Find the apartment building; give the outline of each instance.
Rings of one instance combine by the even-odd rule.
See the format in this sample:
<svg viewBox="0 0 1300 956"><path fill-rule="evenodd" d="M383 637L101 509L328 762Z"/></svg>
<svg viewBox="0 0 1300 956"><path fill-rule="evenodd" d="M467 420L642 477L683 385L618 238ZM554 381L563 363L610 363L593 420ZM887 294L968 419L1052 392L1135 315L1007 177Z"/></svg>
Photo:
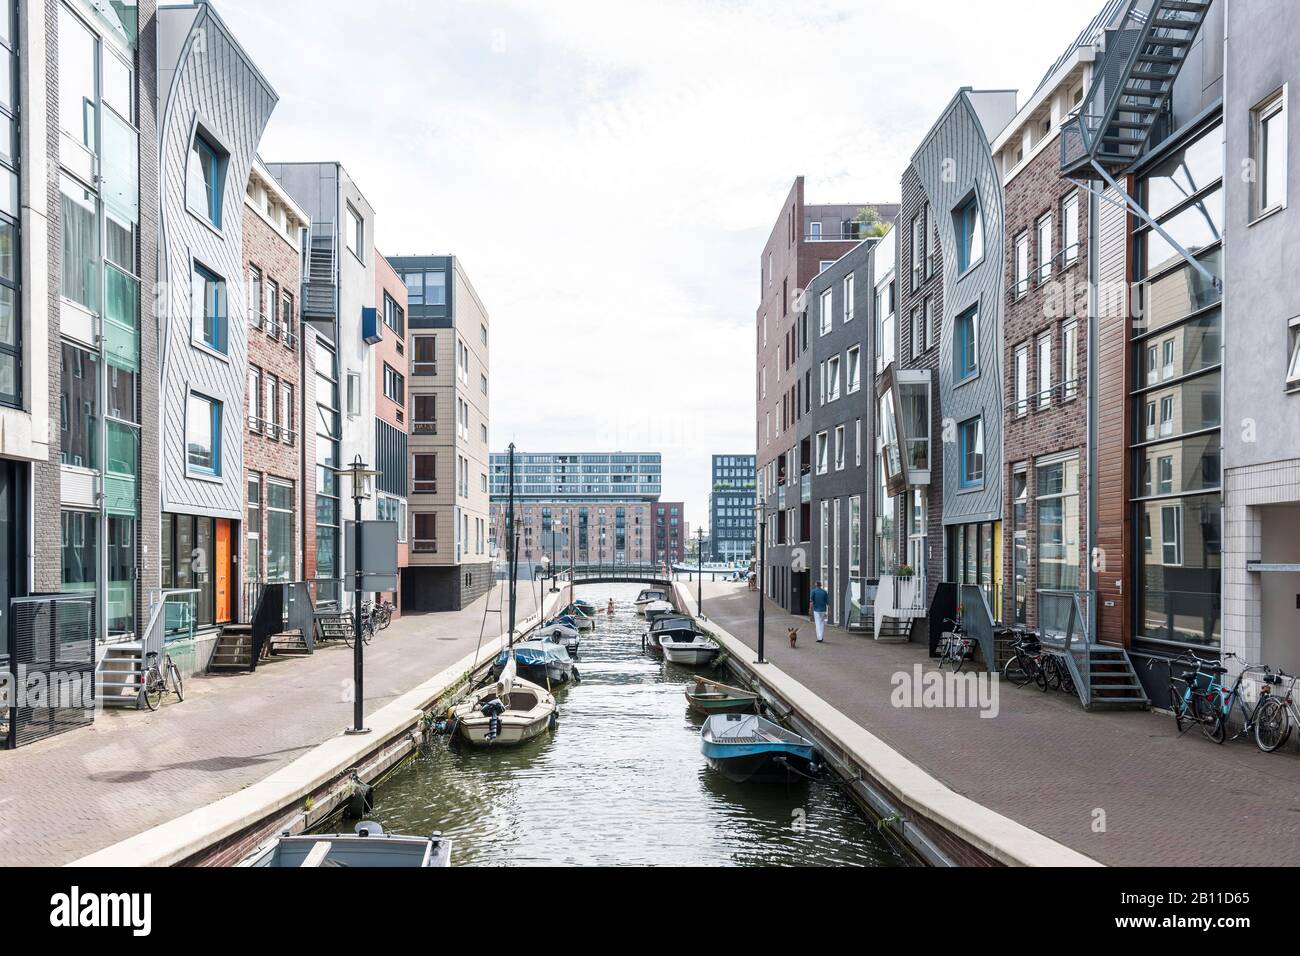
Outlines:
<svg viewBox="0 0 1300 956"><path fill-rule="evenodd" d="M892 222L897 214L897 204L873 204L806 205L804 177L795 179L760 256L760 300L756 315L756 374L757 520L766 522L766 567L762 573L765 592L784 607L792 608L790 567L798 544L787 515L799 507L798 465L791 466L800 444L798 429L800 401L806 402L804 377L799 372L796 318L802 310L803 291L817 274L851 249L861 238L874 230L876 221Z"/></svg>
<svg viewBox="0 0 1300 956"><path fill-rule="evenodd" d="M546 565L562 568L571 564L654 564L657 513L655 501L593 499L580 502L527 501L516 504L515 530L519 537L519 575L527 579ZM494 499L491 506L491 540L505 553L507 508L505 502Z"/></svg>
<svg viewBox="0 0 1300 956"><path fill-rule="evenodd" d="M685 507L683 502L671 502L657 501L653 507L652 544L655 563L672 565L682 562L685 556L687 527L684 516ZM602 528L602 536L596 543L597 561L602 560L607 550ZM616 536L608 550L611 560L618 555Z"/></svg>
<svg viewBox="0 0 1300 956"><path fill-rule="evenodd" d="M709 519L710 537L706 555L714 561L746 563L754 557L756 536L755 513L756 491L756 460L753 454L714 454L711 460L711 490L709 498Z"/></svg>
<svg viewBox="0 0 1300 956"><path fill-rule="evenodd" d="M194 624L208 636L172 656L185 658L181 669L198 669L206 663L207 642L216 640L216 628L237 615L240 539L246 492L244 445L249 326L246 298L237 291L247 273L243 239L245 192L258 141L276 103L275 92L209 3L158 9L159 177L160 214L158 323L161 332L159 394L162 588L195 590Z"/></svg>
<svg viewBox="0 0 1300 956"><path fill-rule="evenodd" d="M486 592L492 584L492 558L489 545L490 318L458 256L391 256L389 262L405 286L408 303L407 366L409 370L410 516L408 567L403 571L405 603L408 610L460 609Z"/></svg>
<svg viewBox="0 0 1300 956"><path fill-rule="evenodd" d="M408 298L406 285L387 260L376 252L376 300L379 312L374 318L374 380L376 469L380 472L376 479L376 519L396 522L398 529L398 589L390 594L376 596L380 600L390 600L395 607L394 616L401 616L401 569L406 567L409 559L408 526L409 463L406 385L409 368L407 357L406 322Z"/></svg>
<svg viewBox="0 0 1300 956"><path fill-rule="evenodd" d="M306 353L300 329L298 303L301 280L302 243L310 224L306 214L259 161L252 163L244 198L243 238L246 281L247 349L247 385L245 396L244 470L245 474L241 607L246 613L255 607L259 584L302 581L314 575L315 553L314 525L308 529L305 519L315 513L316 472L314 460L305 454L305 435L315 414L315 377L304 374Z"/></svg>

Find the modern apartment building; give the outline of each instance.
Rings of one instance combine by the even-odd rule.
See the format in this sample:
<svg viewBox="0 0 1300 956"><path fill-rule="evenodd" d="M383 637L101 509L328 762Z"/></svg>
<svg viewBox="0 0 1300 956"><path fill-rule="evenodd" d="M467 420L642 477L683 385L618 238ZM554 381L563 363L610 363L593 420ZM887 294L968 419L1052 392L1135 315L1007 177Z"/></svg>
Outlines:
<svg viewBox="0 0 1300 956"><path fill-rule="evenodd" d="M406 351L409 371L410 495L409 565L403 572L404 604L409 611L459 609L485 593L492 583L492 558L489 546L489 431L490 319L460 260L454 256L394 256L388 260L405 286L408 302Z"/></svg>
<svg viewBox="0 0 1300 956"><path fill-rule="evenodd" d="M796 179L784 201L760 257L760 300L756 315L756 374L757 520L767 522L767 561L763 577L765 592L784 607L791 608L789 571L794 554L785 513L799 505L796 470L790 469L791 454L797 454L800 438L796 425L801 401L806 403L805 383L799 372L796 319L802 310L803 291L817 274L851 249L873 228L866 221L869 208L886 224L897 216L897 204L862 203L831 205L807 205L803 176Z"/></svg>
<svg viewBox="0 0 1300 956"><path fill-rule="evenodd" d="M246 281L247 349L247 386L245 394L244 468L245 474L241 607L247 613L255 606L258 584L306 580L315 560L314 529L309 537L305 518L315 513L316 471L314 457L305 455L305 434L316 416L314 378L304 375L306 358L298 317L298 299L301 282L302 241L310 226L306 215L261 163L255 161L249 173L244 199L243 238Z"/></svg>
<svg viewBox="0 0 1300 956"><path fill-rule="evenodd" d="M398 590L376 599L391 601L395 607L394 616L399 616L402 605L400 577L409 560L409 531L408 506L410 461L408 436L407 377L409 370L406 335L407 289L402 279L383 256L376 252L376 300L378 313L374 318L374 380L376 469L380 472L376 479L376 519L396 522L398 529Z"/></svg>
<svg viewBox="0 0 1300 956"><path fill-rule="evenodd" d="M756 499L756 460L753 454L714 454L711 463L711 490L709 498L709 517L710 539L707 554L714 561L746 563L754 557L756 537L755 509Z"/></svg>
<svg viewBox="0 0 1300 956"><path fill-rule="evenodd" d="M685 508L683 502L672 502L656 501L653 508L652 541L654 560L657 564L675 564L684 561L687 533L687 527L684 516ZM605 554L604 541L597 541L598 555ZM612 557L616 557L617 549L613 547L610 551Z"/></svg>
<svg viewBox="0 0 1300 956"><path fill-rule="evenodd" d="M519 539L519 565L521 578L530 577L543 563L543 559L561 569L570 564L650 564L655 562L657 504L651 501L593 499L577 502L517 501L515 526ZM491 537L502 555L506 549L506 503L494 500L491 506Z"/></svg>
<svg viewBox="0 0 1300 956"><path fill-rule="evenodd" d="M258 142L277 100L275 92L209 3L160 8L157 13L159 182L160 209L158 255L160 355L159 395L162 588L195 590L194 623L216 640L215 628L238 614L239 546L247 479L244 457L245 411L250 326L245 297L238 292L248 273L244 250L245 190ZM181 667L194 670L207 663L201 640L193 645Z"/></svg>

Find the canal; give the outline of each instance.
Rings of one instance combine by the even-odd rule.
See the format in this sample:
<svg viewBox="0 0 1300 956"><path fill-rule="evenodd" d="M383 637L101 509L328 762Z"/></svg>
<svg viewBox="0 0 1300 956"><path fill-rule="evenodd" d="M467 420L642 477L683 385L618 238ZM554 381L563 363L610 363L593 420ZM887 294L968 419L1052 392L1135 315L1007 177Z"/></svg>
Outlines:
<svg viewBox="0 0 1300 956"><path fill-rule="evenodd" d="M694 673L650 656L641 649L645 623L631 605L641 585L613 584L579 587L577 593L601 607L595 631L584 632L577 662L582 682L557 690L560 721L556 730L516 749L478 750L437 738L378 788L373 816L390 832L421 834L439 830L453 839L452 865L909 865L834 782L806 782L790 785L742 785L729 782L707 768L699 748L700 719L687 710L683 689ZM616 615L608 619L603 608L612 596Z"/></svg>

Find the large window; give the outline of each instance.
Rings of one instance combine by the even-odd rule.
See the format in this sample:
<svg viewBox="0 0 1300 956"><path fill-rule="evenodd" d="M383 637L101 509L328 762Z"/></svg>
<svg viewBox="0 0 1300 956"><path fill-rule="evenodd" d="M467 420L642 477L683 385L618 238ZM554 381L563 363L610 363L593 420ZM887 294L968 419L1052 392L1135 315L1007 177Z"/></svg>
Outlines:
<svg viewBox="0 0 1300 956"><path fill-rule="evenodd" d="M436 336L430 335L418 335L413 338L412 375L437 375Z"/></svg>
<svg viewBox="0 0 1300 956"><path fill-rule="evenodd" d="M193 331L195 340L218 352L226 353L228 345L228 321L225 284L224 280L196 262L193 267L192 290L192 309Z"/></svg>
<svg viewBox="0 0 1300 956"><path fill-rule="evenodd" d="M81 20L60 3L59 9L58 38L59 115L61 128L74 140L92 153L97 152L96 127L96 87L97 39Z"/></svg>
<svg viewBox="0 0 1300 956"><path fill-rule="evenodd" d="M432 494L437 492L437 455L432 453L418 453L413 456L413 485L412 489L414 493L428 493Z"/></svg>
<svg viewBox="0 0 1300 956"><path fill-rule="evenodd" d="M20 74L15 65L14 38L15 4L6 1L1 17L6 27L0 35L0 122L0 403L22 405L22 327L19 285L20 265L17 154L18 127L16 118L18 93L14 79Z"/></svg>
<svg viewBox="0 0 1300 956"><path fill-rule="evenodd" d="M196 132L191 147L187 172L186 192L188 208L220 230L222 223L222 200L227 155L201 132Z"/></svg>
<svg viewBox="0 0 1300 956"><path fill-rule="evenodd" d="M99 312L101 263L96 195L67 174L61 177L60 227L62 232L61 295L93 312Z"/></svg>
<svg viewBox="0 0 1300 956"><path fill-rule="evenodd" d="M412 550L416 552L438 552L437 526L437 513L414 513L413 520Z"/></svg>
<svg viewBox="0 0 1300 956"><path fill-rule="evenodd" d="M981 418L976 417L959 425L959 453L960 485L963 489L981 486L984 480L984 433Z"/></svg>
<svg viewBox="0 0 1300 956"><path fill-rule="evenodd" d="M413 395L413 428L415 433L437 434L438 424L436 395Z"/></svg>
<svg viewBox="0 0 1300 956"><path fill-rule="evenodd" d="M273 582L286 582L295 580L294 514L294 486L290 483L268 478L265 484L266 534L266 580Z"/></svg>
<svg viewBox="0 0 1300 956"><path fill-rule="evenodd" d="M62 345L62 364L60 406L60 460L62 464L93 469L100 468L99 441L99 358L94 354L64 341Z"/></svg>
<svg viewBox="0 0 1300 956"><path fill-rule="evenodd" d="M1076 456L1068 459L1037 465L1036 470L1037 544L1037 582L1040 589L1073 589L1079 587L1079 545L1080 523L1078 491L1079 462Z"/></svg>
<svg viewBox="0 0 1300 956"><path fill-rule="evenodd" d="M364 220L351 205L347 204L345 209L344 238L347 249L355 256L364 262Z"/></svg>
<svg viewBox="0 0 1300 956"><path fill-rule="evenodd" d="M221 475L220 448L222 408L220 401L192 392L187 399L185 430L186 440L187 468L190 472L209 475Z"/></svg>
<svg viewBox="0 0 1300 956"><path fill-rule="evenodd" d="M405 407L405 379L399 372L384 362L383 373L384 396L401 406Z"/></svg>
<svg viewBox="0 0 1300 956"><path fill-rule="evenodd" d="M953 211L955 232L957 239L958 272L962 274L983 258L983 233L982 218L978 198L974 193Z"/></svg>
<svg viewBox="0 0 1300 956"><path fill-rule="evenodd" d="M1253 111L1253 158L1256 178L1254 214L1259 216L1285 206L1287 201L1287 130L1286 87L1275 93Z"/></svg>
<svg viewBox="0 0 1300 956"><path fill-rule="evenodd" d="M957 317L954 328L954 376L957 383L973 377L979 370L979 320L978 307L972 307Z"/></svg>

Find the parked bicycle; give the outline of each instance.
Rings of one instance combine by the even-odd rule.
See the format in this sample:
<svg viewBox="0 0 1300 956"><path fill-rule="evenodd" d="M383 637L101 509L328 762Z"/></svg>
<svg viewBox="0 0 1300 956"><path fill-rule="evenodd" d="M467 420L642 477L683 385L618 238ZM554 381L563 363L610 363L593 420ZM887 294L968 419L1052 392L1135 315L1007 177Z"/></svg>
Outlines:
<svg viewBox="0 0 1300 956"><path fill-rule="evenodd" d="M1068 694L1074 694L1076 690L1072 676L1064 657L1059 653L1044 652L1042 658L1042 667L1043 679L1039 686L1041 690L1046 691L1050 689L1061 690Z"/></svg>
<svg viewBox="0 0 1300 956"><path fill-rule="evenodd" d="M369 645L376 632L376 622L373 602L363 601L358 611L354 611L353 624L343 636L344 644L351 648L355 639L357 614L360 618L362 639L364 645Z"/></svg>
<svg viewBox="0 0 1300 956"><path fill-rule="evenodd" d="M1041 689L1045 689L1045 677L1042 665L1043 653L1040 642L1032 632L1018 628L1013 630L1017 635L1011 646L1013 655L1004 665L1001 676L1016 686L1024 686L1031 682L1036 682Z"/></svg>
<svg viewBox="0 0 1300 956"><path fill-rule="evenodd" d="M1218 662L1200 658L1192 651L1174 658L1168 659L1153 658L1148 661L1148 668L1153 668L1158 663L1165 663L1168 669L1168 689L1170 708L1179 734L1185 733L1185 723L1198 724L1207 738L1221 743L1226 736L1222 706L1221 679L1228 669ZM1181 673L1174 674L1176 667Z"/></svg>
<svg viewBox="0 0 1300 956"><path fill-rule="evenodd" d="M373 606L373 613L376 630L382 630L387 628L391 624L393 612L395 608L394 604L387 600L383 600Z"/></svg>
<svg viewBox="0 0 1300 956"><path fill-rule="evenodd" d="M947 664L953 672L959 672L965 661L971 656L974 641L966 637L960 619L946 619L945 624L950 626L940 638L938 646L939 666Z"/></svg>
<svg viewBox="0 0 1300 956"><path fill-rule="evenodd" d="M161 704L164 693L170 688L177 696L178 702L184 700L182 680L179 669L169 654L165 654L165 660L160 664L158 652L151 651L146 654L145 661L146 666L141 678L141 691L147 705L151 711L156 711Z"/></svg>
<svg viewBox="0 0 1300 956"><path fill-rule="evenodd" d="M1300 722L1300 710L1297 706L1295 691L1300 677L1280 672L1264 674L1260 700L1254 710L1255 737L1258 748L1265 752L1273 752L1287 742L1294 723ZM1289 680L1285 694L1276 689Z"/></svg>

